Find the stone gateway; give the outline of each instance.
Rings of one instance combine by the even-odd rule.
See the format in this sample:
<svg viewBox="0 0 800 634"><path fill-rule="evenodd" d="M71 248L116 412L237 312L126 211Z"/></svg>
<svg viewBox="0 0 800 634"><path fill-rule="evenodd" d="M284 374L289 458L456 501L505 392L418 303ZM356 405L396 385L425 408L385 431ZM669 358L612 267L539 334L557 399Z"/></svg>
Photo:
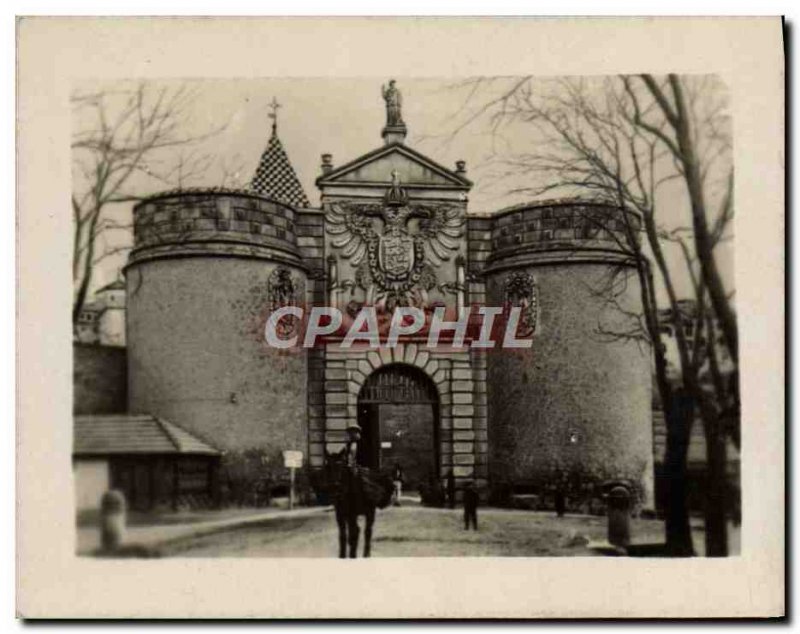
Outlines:
<svg viewBox="0 0 800 634"><path fill-rule="evenodd" d="M641 507L654 507L650 350L639 342L605 334L624 327L641 306L635 269L620 244L639 221L630 211L580 200L539 201L498 211L468 210L469 181L463 160L450 170L407 145L399 90L394 80L382 89L388 114L381 147L335 167L331 155L323 155L318 207L312 207L280 142L275 124L250 189L196 189L159 192L134 208L134 246L126 268L129 411L165 418L224 451L223 462L257 449L266 464L283 466L282 451L296 450L307 456L304 468L319 469L344 447L346 427L357 422L363 430L362 463L390 472L400 464L408 489L454 477L457 491L473 481L483 500L510 491L541 492L566 474L596 491L610 482L627 482ZM518 332L532 339L531 348L483 350L469 345L428 349L424 337L405 336L395 347L344 346L334 337L308 350L280 350L266 344L263 335L268 314L284 306L333 306L349 316L370 305L388 316L399 307L415 307L429 313L440 307L452 314L474 305L520 307ZM292 337L300 324L282 319L278 338ZM609 278L626 281L610 288Z"/></svg>

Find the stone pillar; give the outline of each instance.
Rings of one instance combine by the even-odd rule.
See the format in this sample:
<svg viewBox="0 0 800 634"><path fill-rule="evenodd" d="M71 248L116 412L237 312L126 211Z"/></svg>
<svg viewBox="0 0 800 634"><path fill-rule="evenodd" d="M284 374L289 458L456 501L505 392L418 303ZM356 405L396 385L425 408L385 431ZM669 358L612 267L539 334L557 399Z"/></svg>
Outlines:
<svg viewBox="0 0 800 634"><path fill-rule="evenodd" d="M608 539L609 543L620 548L626 548L630 542L630 524L631 498L629 490L623 486L614 486L609 492L607 497L608 519Z"/></svg>
<svg viewBox="0 0 800 634"><path fill-rule="evenodd" d="M119 490L109 490L101 497L101 543L103 551L113 551L119 549L124 542L126 525L126 505L124 496Z"/></svg>

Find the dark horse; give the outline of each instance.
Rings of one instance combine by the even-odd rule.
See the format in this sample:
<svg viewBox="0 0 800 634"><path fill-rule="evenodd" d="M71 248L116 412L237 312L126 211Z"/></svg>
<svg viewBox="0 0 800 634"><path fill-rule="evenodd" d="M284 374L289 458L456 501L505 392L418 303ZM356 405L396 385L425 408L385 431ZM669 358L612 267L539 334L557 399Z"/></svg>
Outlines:
<svg viewBox="0 0 800 634"><path fill-rule="evenodd" d="M346 465L343 456L332 455L327 458L325 468L328 487L335 510L335 514L339 532L339 558L356 558L360 531L358 516L365 516L363 557L370 557L372 532L377 508L385 508L390 503L393 487L391 478L378 472L362 467L351 468Z"/></svg>

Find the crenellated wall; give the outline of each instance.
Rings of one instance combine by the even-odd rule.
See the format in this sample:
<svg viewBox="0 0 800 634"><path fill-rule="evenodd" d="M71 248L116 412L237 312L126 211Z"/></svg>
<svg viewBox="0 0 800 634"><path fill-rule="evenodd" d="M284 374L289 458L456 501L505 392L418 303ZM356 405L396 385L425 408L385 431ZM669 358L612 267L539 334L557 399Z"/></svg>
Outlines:
<svg viewBox="0 0 800 634"><path fill-rule="evenodd" d="M299 264L300 252L298 245L297 212L292 207L248 191L230 190L218 188L181 190L157 194L136 205L134 212L134 247L129 260L129 265L148 259L197 254L195 253L253 257Z"/></svg>

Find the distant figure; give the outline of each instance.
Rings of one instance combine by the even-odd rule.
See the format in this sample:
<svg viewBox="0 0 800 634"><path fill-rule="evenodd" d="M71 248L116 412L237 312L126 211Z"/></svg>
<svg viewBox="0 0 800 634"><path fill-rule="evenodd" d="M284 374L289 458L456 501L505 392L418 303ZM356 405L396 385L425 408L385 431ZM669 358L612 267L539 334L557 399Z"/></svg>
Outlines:
<svg viewBox="0 0 800 634"><path fill-rule="evenodd" d="M479 500L479 495L473 483L470 482L465 485L463 496L464 510L464 518L465 530L469 530L471 524L474 530L478 530L477 521L477 511Z"/></svg>
<svg viewBox="0 0 800 634"><path fill-rule="evenodd" d="M557 517L561 518L564 516L566 508L566 493L564 483L560 480L556 483L555 498L555 506Z"/></svg>
<svg viewBox="0 0 800 634"><path fill-rule="evenodd" d="M455 506L455 478L452 469L448 471L446 478L446 491L449 508L453 509Z"/></svg>
<svg viewBox="0 0 800 634"><path fill-rule="evenodd" d="M396 462L393 470L392 479L394 488L393 497L393 502L394 506L400 506L400 498L402 494L403 476L402 468Z"/></svg>

